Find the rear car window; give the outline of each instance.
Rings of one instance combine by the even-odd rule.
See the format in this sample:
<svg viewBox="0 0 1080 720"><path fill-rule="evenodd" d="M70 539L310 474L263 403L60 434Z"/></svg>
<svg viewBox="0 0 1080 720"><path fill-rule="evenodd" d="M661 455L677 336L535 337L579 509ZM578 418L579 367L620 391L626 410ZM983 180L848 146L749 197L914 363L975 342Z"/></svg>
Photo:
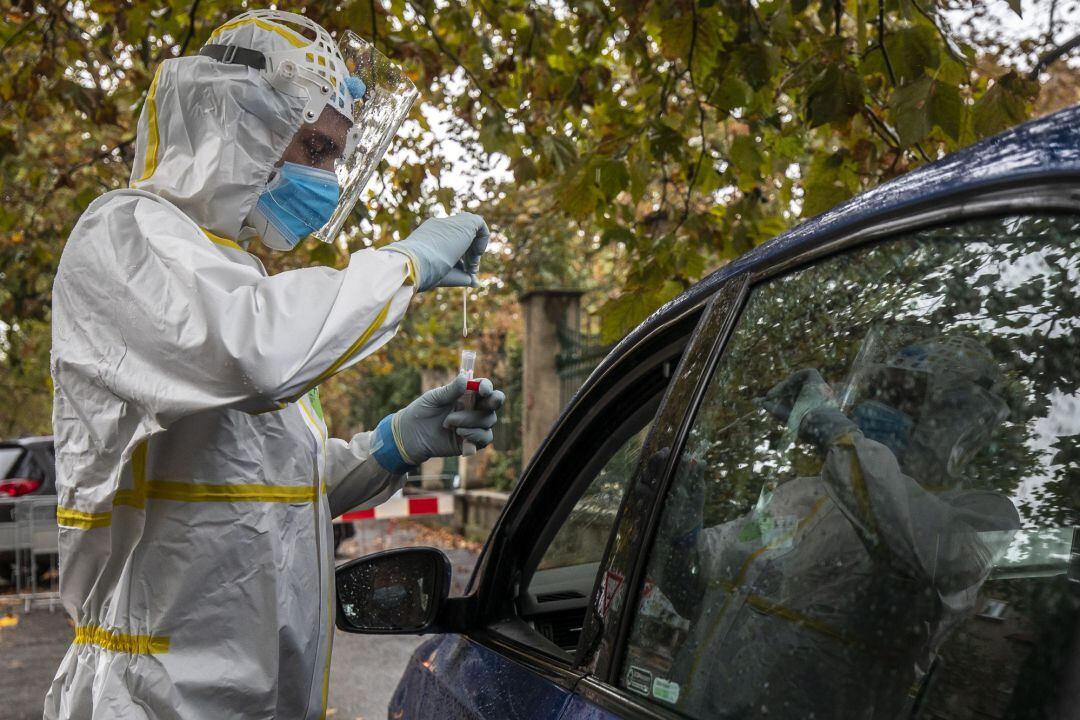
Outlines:
<svg viewBox="0 0 1080 720"><path fill-rule="evenodd" d="M0 448L0 478L6 478L11 477L11 474L19 459L20 455L24 452L22 448L6 448Z"/></svg>
<svg viewBox="0 0 1080 720"><path fill-rule="evenodd" d="M965 222L862 248L766 282L754 289L713 376L680 458L649 559L619 680L621 687L693 718L744 717L1006 718L1067 716L1075 711L1065 688L1080 681L1080 530L1080 331L1078 220L1071 216L1029 215Z"/></svg>

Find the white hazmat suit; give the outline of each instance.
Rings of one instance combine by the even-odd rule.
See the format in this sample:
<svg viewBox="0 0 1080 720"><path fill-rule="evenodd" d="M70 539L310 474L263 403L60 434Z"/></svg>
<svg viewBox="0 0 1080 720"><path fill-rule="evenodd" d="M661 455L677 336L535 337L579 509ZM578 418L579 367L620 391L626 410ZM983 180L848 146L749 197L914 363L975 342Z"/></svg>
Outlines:
<svg viewBox="0 0 1080 720"><path fill-rule="evenodd" d="M371 354L393 336L413 293L411 260L404 254L366 250L355 253L344 270L314 267L268 276L260 262L234 241L276 162L300 126L304 100L274 91L250 68L196 56L165 60L155 75L139 125L132 189L108 193L91 204L74 229L63 252L53 291L53 366L62 601L76 624L75 638L46 697L45 718L307 718L324 717L334 616L331 518L347 509L376 505L400 488L404 478L384 470L372 457L374 435L364 432L348 442L327 437L316 388L322 380ZM222 26L209 41L271 50L296 43L277 26L250 18Z"/></svg>

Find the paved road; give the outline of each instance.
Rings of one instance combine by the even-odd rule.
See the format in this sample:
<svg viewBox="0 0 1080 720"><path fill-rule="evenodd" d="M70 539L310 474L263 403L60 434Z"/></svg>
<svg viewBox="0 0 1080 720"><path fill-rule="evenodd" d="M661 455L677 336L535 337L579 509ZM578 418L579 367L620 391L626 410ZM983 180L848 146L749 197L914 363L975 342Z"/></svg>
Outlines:
<svg viewBox="0 0 1080 720"><path fill-rule="evenodd" d="M12 620L4 621L6 610L0 608L0 720L40 719L43 699L54 673L70 642L73 632L64 611L36 610L26 615L16 614L17 624L6 627ZM327 715L335 720L381 720L387 716L387 704L413 650L423 639L415 636L367 636L339 632L335 634ZM475 563L478 547L446 532L429 529L417 523L381 521L358 523L361 530L356 538L342 543L342 560L393 547L424 545L439 547L447 553L454 566L454 592L461 593Z"/></svg>
<svg viewBox="0 0 1080 720"><path fill-rule="evenodd" d="M44 697L56 670L73 637L73 632L62 609L50 614L47 610L37 610L25 615L7 615L5 610L0 610L0 626L9 625L0 628L0 718L15 720L27 718L41 718ZM9 624L17 621L17 625Z"/></svg>

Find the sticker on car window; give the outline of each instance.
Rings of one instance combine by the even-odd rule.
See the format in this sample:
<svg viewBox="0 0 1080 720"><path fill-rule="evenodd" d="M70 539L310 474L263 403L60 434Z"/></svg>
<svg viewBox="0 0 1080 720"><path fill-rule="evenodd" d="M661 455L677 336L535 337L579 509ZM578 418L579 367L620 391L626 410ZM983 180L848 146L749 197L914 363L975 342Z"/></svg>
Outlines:
<svg viewBox="0 0 1080 720"><path fill-rule="evenodd" d="M601 589L600 600L601 614L606 616L611 608L612 603L622 586L623 576L612 571L606 571L603 585Z"/></svg>
<svg viewBox="0 0 1080 720"><path fill-rule="evenodd" d="M678 683L662 678L658 677L654 679L652 687L652 695L656 698L672 704L677 703L680 692L680 687Z"/></svg>
<svg viewBox="0 0 1080 720"><path fill-rule="evenodd" d="M627 675L626 682L626 686L630 689L644 696L649 696L652 684L652 673L642 668L634 666L630 666Z"/></svg>

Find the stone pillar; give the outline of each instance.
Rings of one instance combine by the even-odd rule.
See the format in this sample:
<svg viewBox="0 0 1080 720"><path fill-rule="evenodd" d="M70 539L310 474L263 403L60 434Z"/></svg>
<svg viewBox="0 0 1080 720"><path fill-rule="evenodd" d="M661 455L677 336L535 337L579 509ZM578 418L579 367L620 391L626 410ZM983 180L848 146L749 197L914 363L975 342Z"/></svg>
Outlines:
<svg viewBox="0 0 1080 720"><path fill-rule="evenodd" d="M583 292L578 290L534 290L524 294L519 298L524 319L523 355L522 359L524 403L522 410L522 464L526 466L562 410L560 384L556 366L556 358L561 348L558 333L559 326L577 330L580 322L580 303Z"/></svg>
<svg viewBox="0 0 1080 720"><path fill-rule="evenodd" d="M443 489L443 483L437 476L442 473L444 465L444 458L433 458L421 464L420 474L424 477L422 484L423 489ZM446 368L421 368L421 393L446 384L454 377L453 371Z"/></svg>

